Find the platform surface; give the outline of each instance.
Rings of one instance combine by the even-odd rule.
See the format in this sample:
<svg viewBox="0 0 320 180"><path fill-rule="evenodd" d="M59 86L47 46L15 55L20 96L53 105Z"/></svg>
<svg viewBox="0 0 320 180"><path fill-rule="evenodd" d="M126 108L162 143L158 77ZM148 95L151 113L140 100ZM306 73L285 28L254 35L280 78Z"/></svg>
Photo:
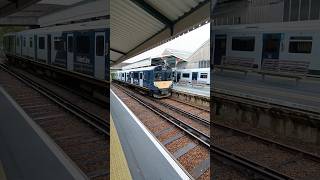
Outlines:
<svg viewBox="0 0 320 180"><path fill-rule="evenodd" d="M188 175L185 172L176 162L163 147L160 143L125 105L111 90L110 97L111 111L111 115L118 133L119 138L131 173L132 179L146 180L153 179L190 179Z"/></svg>
<svg viewBox="0 0 320 180"><path fill-rule="evenodd" d="M0 87L0 159L2 166L0 169L0 179L5 176L9 180L56 180L56 179L63 180L86 180L87 178L78 167L74 165L71 161L52 140L14 101L5 91L4 89Z"/></svg>
<svg viewBox="0 0 320 180"><path fill-rule="evenodd" d="M253 73L249 73L248 76L244 76L243 73L230 72L226 72L222 73L216 73L214 79L214 85L215 89L223 90L227 90L231 92L243 94L247 96L258 96L266 98L285 102L295 104L300 104L304 106L308 106L315 109L315 110L320 111L320 79L312 78L307 78L302 80L296 85L295 79L274 77L270 76L266 76L265 80L263 82L261 75Z"/></svg>
<svg viewBox="0 0 320 180"><path fill-rule="evenodd" d="M173 87L173 89L178 91L185 92L191 94L199 95L203 96L210 97L210 89L209 85L204 87L193 87L190 85L180 85L174 84Z"/></svg>
<svg viewBox="0 0 320 180"><path fill-rule="evenodd" d="M111 158L110 162L111 166L110 165L111 171L111 180L130 180L132 179L128 165L119 139L118 134L113 121L112 116L110 119L110 124L111 126L110 131L111 136L110 137L110 143L111 147L110 152L110 158Z"/></svg>

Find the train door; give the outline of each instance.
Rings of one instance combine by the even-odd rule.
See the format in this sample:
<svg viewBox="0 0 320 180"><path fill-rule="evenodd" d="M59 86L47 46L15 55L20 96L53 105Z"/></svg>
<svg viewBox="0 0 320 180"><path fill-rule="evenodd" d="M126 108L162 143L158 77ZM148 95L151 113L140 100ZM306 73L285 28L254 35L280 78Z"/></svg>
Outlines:
<svg viewBox="0 0 320 180"><path fill-rule="evenodd" d="M38 45L37 41L38 43L38 39L37 35L34 35L34 60L37 61L38 57L37 51L38 49Z"/></svg>
<svg viewBox="0 0 320 180"><path fill-rule="evenodd" d="M20 56L22 56L22 48L23 44L22 40L22 36L20 34Z"/></svg>
<svg viewBox="0 0 320 180"><path fill-rule="evenodd" d="M177 72L177 76L176 79L177 77L176 82L179 82L181 78L181 72Z"/></svg>
<svg viewBox="0 0 320 180"><path fill-rule="evenodd" d="M198 78L198 72L192 72L192 80L197 80Z"/></svg>
<svg viewBox="0 0 320 180"><path fill-rule="evenodd" d="M96 32L95 35L95 59L94 63L95 77L99 79L105 79L105 70L106 64L105 66L106 61L105 54L105 33L103 32Z"/></svg>
<svg viewBox="0 0 320 180"><path fill-rule="evenodd" d="M220 65L221 63L221 61L222 57L226 55L226 35L215 35L214 58L214 64L216 65Z"/></svg>
<svg viewBox="0 0 320 180"><path fill-rule="evenodd" d="M72 33L68 33L67 36L67 69L71 71L73 71L74 63L74 40L73 35Z"/></svg>
<svg viewBox="0 0 320 180"><path fill-rule="evenodd" d="M263 43L262 58L262 62L263 60L264 59L279 59L280 48L281 38L281 33L273 33L271 34L263 34Z"/></svg>
<svg viewBox="0 0 320 180"><path fill-rule="evenodd" d="M143 72L139 72L139 86L143 87Z"/></svg>
<svg viewBox="0 0 320 180"><path fill-rule="evenodd" d="M48 52L47 57L47 63L50 64L51 64L51 35L47 35L47 54Z"/></svg>

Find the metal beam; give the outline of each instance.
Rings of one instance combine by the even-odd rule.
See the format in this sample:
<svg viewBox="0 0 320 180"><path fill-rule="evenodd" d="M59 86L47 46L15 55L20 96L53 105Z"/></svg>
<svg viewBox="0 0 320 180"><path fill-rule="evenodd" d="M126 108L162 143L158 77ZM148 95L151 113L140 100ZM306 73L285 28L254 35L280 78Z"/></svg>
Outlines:
<svg viewBox="0 0 320 180"><path fill-rule="evenodd" d="M110 48L110 50L123 55L125 55L127 54L121 51L116 49Z"/></svg>
<svg viewBox="0 0 320 180"><path fill-rule="evenodd" d="M41 0L12 0L11 3L3 7L0 7L0 17L4 17L17 12L27 7L40 1Z"/></svg>
<svg viewBox="0 0 320 180"><path fill-rule="evenodd" d="M143 0L131 0L131 2L132 2L152 16L157 19L164 24L170 27L173 25L173 22L168 18L162 14L150 5Z"/></svg>

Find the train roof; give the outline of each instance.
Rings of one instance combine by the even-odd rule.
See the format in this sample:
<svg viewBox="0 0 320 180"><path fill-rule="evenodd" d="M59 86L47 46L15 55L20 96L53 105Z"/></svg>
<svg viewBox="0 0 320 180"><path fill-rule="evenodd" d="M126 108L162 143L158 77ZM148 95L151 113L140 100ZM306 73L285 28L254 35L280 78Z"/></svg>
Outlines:
<svg viewBox="0 0 320 180"><path fill-rule="evenodd" d="M126 70L117 71L120 72L125 72L140 71L144 71L153 70L157 67L159 66L151 66L147 67L144 67L132 69Z"/></svg>
<svg viewBox="0 0 320 180"><path fill-rule="evenodd" d="M178 69L175 71L210 71L210 68L191 68L189 69Z"/></svg>
<svg viewBox="0 0 320 180"><path fill-rule="evenodd" d="M80 31L83 30L96 29L100 29L109 28L109 20L105 19L101 19L103 20L99 20L87 22L78 23L63 25L47 27L26 30L14 33L8 33L5 35L12 35L24 33L28 34L39 33L50 33L66 31L71 31L76 30Z"/></svg>
<svg viewBox="0 0 320 180"><path fill-rule="evenodd" d="M225 32L231 32L235 31L239 32L246 31L244 32L252 31L256 32L257 31L262 31L260 32L269 31L297 31L316 31L320 30L320 20L309 20L311 21L286 22L282 22L264 23L250 24L230 25L224 25L214 26L214 31L218 31L219 34L223 34L223 30Z"/></svg>

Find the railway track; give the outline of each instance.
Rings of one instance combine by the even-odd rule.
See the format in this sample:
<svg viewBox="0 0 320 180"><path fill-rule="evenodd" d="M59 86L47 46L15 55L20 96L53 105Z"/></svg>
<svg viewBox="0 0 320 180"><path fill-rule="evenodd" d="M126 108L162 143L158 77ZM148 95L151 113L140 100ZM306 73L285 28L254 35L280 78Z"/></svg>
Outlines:
<svg viewBox="0 0 320 180"><path fill-rule="evenodd" d="M21 74L12 71L6 66L2 64L0 66L0 80L1 84L6 90L24 110L54 141L64 152L84 173L89 179L99 180L102 179L109 179L109 123L93 114L90 113L80 108L69 101L59 96L49 89L40 85L27 77Z"/></svg>
<svg viewBox="0 0 320 180"><path fill-rule="evenodd" d="M38 84L49 89L58 95L72 103L83 109L85 109L92 114L94 114L104 120L108 121L109 117L108 108L108 103L100 100L95 99L92 95L78 90L80 89L69 85L68 82L72 80L64 80L62 83L61 81L57 82L45 76L41 76L41 78L40 78L32 72L30 72L17 68L13 66L9 66L10 70L11 70L22 75L28 77L26 78L31 79ZM106 101L108 99L107 95L106 97Z"/></svg>

